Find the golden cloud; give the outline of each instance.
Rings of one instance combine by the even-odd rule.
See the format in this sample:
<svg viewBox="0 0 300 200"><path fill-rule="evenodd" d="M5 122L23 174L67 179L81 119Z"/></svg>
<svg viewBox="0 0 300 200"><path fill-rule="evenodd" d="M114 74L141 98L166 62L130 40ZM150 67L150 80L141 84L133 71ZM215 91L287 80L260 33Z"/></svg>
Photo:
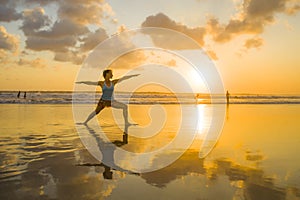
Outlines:
<svg viewBox="0 0 300 200"><path fill-rule="evenodd" d="M256 38L252 38L245 41L244 46L245 47L248 49L253 48L258 48L263 45L263 39L258 37L254 37Z"/></svg>
<svg viewBox="0 0 300 200"><path fill-rule="evenodd" d="M234 37L243 34L255 34L253 35L261 34L264 30L265 26L272 24L275 20L275 13L293 13L299 10L298 5L295 0L244 0L242 5L239 11L236 16L229 20L228 24L221 24L217 18L212 17L208 20L207 24L207 28L209 33L217 43L218 42L222 43L230 41Z"/></svg>
<svg viewBox="0 0 300 200"><path fill-rule="evenodd" d="M196 41L200 46L204 46L204 37L206 33L206 31L204 27L189 28L189 27L178 22L173 21L169 17L162 13L158 13L160 14L150 16L146 18L146 20L142 23L141 27L154 27L170 29L184 34L190 37ZM176 49L187 49L191 48L190 46L186 46L185 42L176 38L176 35L172 36L171 34L169 38L163 37L159 37L159 33L157 32L158 37L153 36L152 34L152 39L155 45L163 48Z"/></svg>
<svg viewBox="0 0 300 200"><path fill-rule="evenodd" d="M4 26L0 26L0 51L1 49L3 50L13 52L13 53L16 52L19 46L19 41L18 37L12 34L9 34Z"/></svg>
<svg viewBox="0 0 300 200"><path fill-rule="evenodd" d="M25 66L35 68L43 68L47 66L47 64L45 60L40 58L38 58L31 60L21 58L20 60L19 58L18 65L23 66Z"/></svg>

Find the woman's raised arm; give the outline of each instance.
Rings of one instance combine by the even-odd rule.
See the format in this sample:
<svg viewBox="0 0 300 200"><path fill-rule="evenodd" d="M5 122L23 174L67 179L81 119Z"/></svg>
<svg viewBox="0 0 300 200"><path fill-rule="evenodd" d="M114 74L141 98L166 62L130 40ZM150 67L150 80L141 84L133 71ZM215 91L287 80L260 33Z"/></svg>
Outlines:
<svg viewBox="0 0 300 200"><path fill-rule="evenodd" d="M121 82L122 81L135 77L141 75L139 74L133 74L135 75L131 75L125 76L119 79L114 79L113 82L114 85Z"/></svg>
<svg viewBox="0 0 300 200"><path fill-rule="evenodd" d="M80 84L93 85L101 85L101 82L103 81L95 81L97 82L89 81L78 81L80 82L75 82L76 84Z"/></svg>

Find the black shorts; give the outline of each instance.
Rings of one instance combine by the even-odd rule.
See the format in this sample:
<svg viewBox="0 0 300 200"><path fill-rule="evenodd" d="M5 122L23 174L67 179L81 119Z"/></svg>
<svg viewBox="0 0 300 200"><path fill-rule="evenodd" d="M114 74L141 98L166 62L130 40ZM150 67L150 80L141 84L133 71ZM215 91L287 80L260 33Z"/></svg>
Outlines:
<svg viewBox="0 0 300 200"><path fill-rule="evenodd" d="M98 106L109 107L111 107L112 101L108 100L106 100L100 99L98 103Z"/></svg>

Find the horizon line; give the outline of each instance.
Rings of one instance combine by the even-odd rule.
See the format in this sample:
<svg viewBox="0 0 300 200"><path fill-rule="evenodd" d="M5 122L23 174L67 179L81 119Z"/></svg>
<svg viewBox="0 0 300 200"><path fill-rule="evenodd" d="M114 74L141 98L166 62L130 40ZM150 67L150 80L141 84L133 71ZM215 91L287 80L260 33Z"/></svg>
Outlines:
<svg viewBox="0 0 300 200"><path fill-rule="evenodd" d="M3 92L9 92L14 93L12 92L19 93L17 92L35 93L39 92L43 93L81 93L79 92L86 93L102 93L102 91L81 91L63 90L0 90L1 94ZM240 95L300 95L300 93L256 93L244 92L230 93L229 91L229 94ZM172 92L168 92L150 91L140 92L122 91L115 91L115 93L153 93L168 94L172 94ZM213 95L213 94L205 92L198 92L190 93L178 92L178 94L196 94ZM218 94L214 94L216 95L220 94L219 92ZM225 90L224 93L225 94L226 94Z"/></svg>

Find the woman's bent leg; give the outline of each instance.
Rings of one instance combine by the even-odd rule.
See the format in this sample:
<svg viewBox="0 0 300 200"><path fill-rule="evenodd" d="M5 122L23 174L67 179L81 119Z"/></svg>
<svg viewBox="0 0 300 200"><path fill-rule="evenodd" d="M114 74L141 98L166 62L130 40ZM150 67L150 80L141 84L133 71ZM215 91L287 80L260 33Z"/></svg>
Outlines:
<svg viewBox="0 0 300 200"><path fill-rule="evenodd" d="M112 103L112 107L115 108L119 109L123 109L123 116L124 118L125 124L129 124L128 119L128 106L125 104L117 101L113 101Z"/></svg>
<svg viewBox="0 0 300 200"><path fill-rule="evenodd" d="M99 113L100 113L100 111L104 109L105 106L102 104L98 104L95 110L95 111L92 112L85 121L84 124L86 124L94 117Z"/></svg>

